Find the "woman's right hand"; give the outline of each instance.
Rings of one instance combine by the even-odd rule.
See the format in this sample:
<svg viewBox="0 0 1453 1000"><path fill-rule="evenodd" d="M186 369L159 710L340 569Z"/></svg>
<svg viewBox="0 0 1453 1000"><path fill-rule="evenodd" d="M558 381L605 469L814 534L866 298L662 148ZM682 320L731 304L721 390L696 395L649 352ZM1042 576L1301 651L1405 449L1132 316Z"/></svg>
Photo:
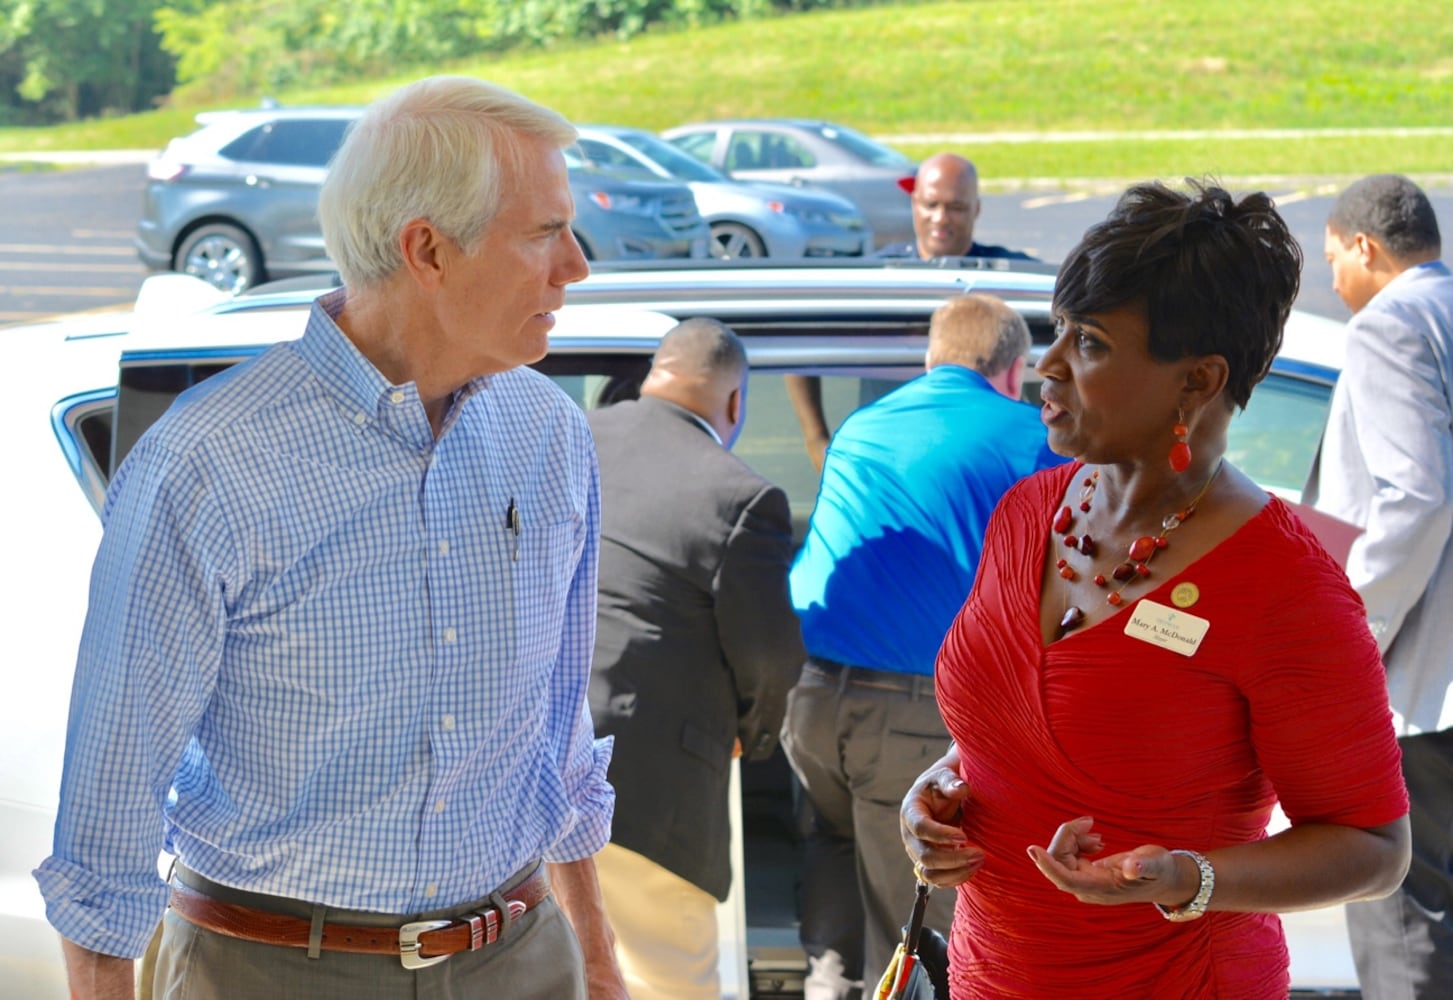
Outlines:
<svg viewBox="0 0 1453 1000"><path fill-rule="evenodd" d="M968 881L984 862L984 852L967 841L960 826L964 807L970 796L970 789L958 776L959 753L954 745L947 755L923 772L906 794L900 809L900 828L906 851L915 864L915 872L920 880L939 888L951 888Z"/></svg>

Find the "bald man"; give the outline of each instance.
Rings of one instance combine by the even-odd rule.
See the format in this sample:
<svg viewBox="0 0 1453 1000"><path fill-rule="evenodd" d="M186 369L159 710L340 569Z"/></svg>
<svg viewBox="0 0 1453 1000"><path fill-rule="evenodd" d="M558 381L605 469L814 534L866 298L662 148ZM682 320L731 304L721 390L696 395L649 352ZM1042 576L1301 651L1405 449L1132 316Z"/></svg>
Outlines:
<svg viewBox="0 0 1453 1000"><path fill-rule="evenodd" d="M590 694L597 735L615 737L609 777L618 799L610 843L596 860L619 960L633 1000L719 1000L716 902L726 898L731 882L728 811L730 764L736 746L752 761L771 755L784 714L786 693L796 679L805 652L786 583L793 539L787 496L729 452L745 420L748 366L743 344L729 328L714 320L699 317L682 322L663 337L639 397L588 414L600 460L602 531L597 630Z"/></svg>
<svg viewBox="0 0 1453 1000"><path fill-rule="evenodd" d="M973 162L955 153L940 153L928 158L919 167L911 200L916 241L886 246L877 252L877 257L916 258L925 259L959 256L1024 260L1034 260L1029 255L1000 246L980 244L973 240L974 226L982 208L977 172Z"/></svg>

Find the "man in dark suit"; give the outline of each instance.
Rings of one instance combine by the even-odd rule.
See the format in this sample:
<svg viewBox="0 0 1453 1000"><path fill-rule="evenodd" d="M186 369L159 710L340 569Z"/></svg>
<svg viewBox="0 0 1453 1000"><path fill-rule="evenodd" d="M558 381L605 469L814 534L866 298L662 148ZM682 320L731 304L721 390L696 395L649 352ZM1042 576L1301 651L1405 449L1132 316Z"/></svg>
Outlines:
<svg viewBox="0 0 1453 1000"><path fill-rule="evenodd" d="M730 884L729 769L736 746L752 761L770 755L805 651L786 583L793 541L787 496L729 452L745 419L748 368L744 348L734 332L714 319L688 319L665 334L637 398L589 414L599 459L603 516L597 630L590 694L597 735L616 739L608 777L618 793L611 842L596 860L621 967L634 1000L719 1000L716 903L726 898Z"/></svg>

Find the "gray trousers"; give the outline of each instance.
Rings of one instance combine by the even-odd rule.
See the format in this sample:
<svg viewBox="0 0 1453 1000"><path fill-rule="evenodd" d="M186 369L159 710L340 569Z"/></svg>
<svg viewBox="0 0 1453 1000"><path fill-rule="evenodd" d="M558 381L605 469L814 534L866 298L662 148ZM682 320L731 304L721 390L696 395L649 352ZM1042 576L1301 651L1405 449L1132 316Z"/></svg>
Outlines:
<svg viewBox="0 0 1453 1000"><path fill-rule="evenodd" d="M1383 900L1348 904L1346 914L1356 968L1365 1000L1447 1000L1453 996L1453 730L1399 738L1403 754L1402 766L1409 793L1412 854L1411 868L1400 890Z"/></svg>
<svg viewBox="0 0 1453 1000"><path fill-rule="evenodd" d="M945 753L950 743L933 695L933 679L849 668L810 658L789 697L781 742L806 797L805 842L800 938L812 964L809 980L822 970L822 957L835 952L846 980L862 979L868 996L890 959L913 907L915 878L900 835L899 814L902 798L922 771ZM954 892L938 890L931 895L925 925L947 935L953 912ZM809 981L808 998L852 995L844 983L832 990Z"/></svg>
<svg viewBox="0 0 1453 1000"><path fill-rule="evenodd" d="M312 960L304 949L270 945L236 939L198 928L170 910L165 913L154 979L153 1000L447 1000L484 1000L497 997L512 1000L586 1000L582 955L573 930L552 896L517 920L496 942L474 952L462 952L426 969L408 970L395 957L325 951ZM200 887L226 901L252 906L265 899L268 909L310 919L313 909L310 904L207 886ZM373 914L328 909L327 921L378 926L400 920ZM449 919L478 910L483 902L417 915L414 919Z"/></svg>

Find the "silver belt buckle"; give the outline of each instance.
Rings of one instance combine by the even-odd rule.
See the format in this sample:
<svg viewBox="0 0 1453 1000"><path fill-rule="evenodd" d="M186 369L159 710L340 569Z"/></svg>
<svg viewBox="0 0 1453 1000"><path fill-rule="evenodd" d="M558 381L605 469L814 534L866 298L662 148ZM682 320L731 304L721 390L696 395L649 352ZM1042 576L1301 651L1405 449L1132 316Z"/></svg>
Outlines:
<svg viewBox="0 0 1453 1000"><path fill-rule="evenodd" d="M403 968L413 970L424 968L438 964L451 957L450 954L428 957L424 957L419 954L421 947L419 936L423 933L448 927L455 921L448 920L431 920L408 923L399 928L399 942L400 958Z"/></svg>

